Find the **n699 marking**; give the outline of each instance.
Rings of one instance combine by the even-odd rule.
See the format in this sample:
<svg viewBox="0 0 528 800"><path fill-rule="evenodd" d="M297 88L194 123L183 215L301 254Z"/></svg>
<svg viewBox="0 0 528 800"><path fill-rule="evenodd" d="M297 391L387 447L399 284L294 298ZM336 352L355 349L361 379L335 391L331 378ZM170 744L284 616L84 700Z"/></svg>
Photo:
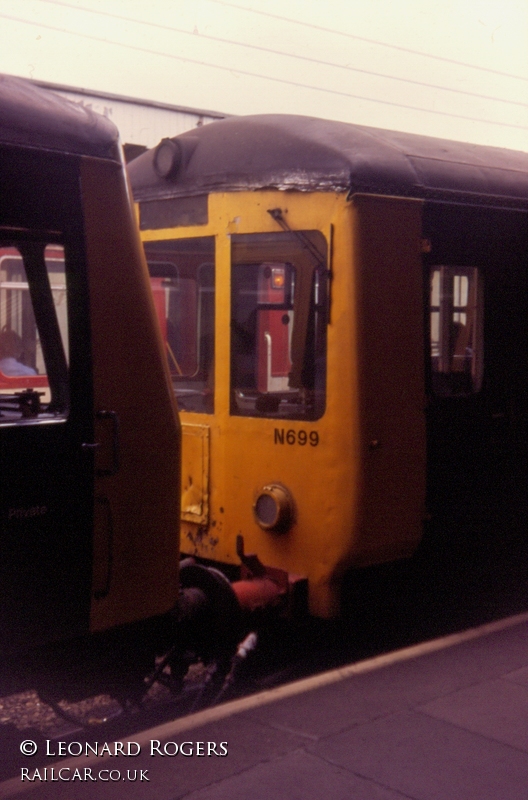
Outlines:
<svg viewBox="0 0 528 800"><path fill-rule="evenodd" d="M316 430L308 431L301 429L296 431L292 429L285 430L284 428L279 429L275 428L274 431L274 444L282 444L294 445L296 444L302 446L309 445L315 448L319 443L319 434Z"/></svg>

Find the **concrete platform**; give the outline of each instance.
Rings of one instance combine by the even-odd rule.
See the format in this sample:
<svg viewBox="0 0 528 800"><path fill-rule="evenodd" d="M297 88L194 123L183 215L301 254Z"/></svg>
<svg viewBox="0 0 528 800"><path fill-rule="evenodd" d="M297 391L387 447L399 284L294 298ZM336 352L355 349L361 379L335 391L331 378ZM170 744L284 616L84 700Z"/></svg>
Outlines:
<svg viewBox="0 0 528 800"><path fill-rule="evenodd" d="M25 760L27 773L0 785L0 798L25 798L39 800L114 799L175 800L528 800L528 613L398 651L220 706L126 738L122 745L139 755L96 756L72 753L58 758L58 743L50 743L49 764L36 775L29 755ZM87 748L83 739L73 750ZM114 742L105 748L115 752Z"/></svg>

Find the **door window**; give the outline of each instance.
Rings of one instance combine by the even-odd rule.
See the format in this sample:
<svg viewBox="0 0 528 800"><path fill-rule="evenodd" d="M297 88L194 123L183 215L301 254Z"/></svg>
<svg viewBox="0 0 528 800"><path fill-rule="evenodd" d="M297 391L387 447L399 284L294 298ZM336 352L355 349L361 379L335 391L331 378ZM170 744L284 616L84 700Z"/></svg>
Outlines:
<svg viewBox="0 0 528 800"><path fill-rule="evenodd" d="M477 268L441 266L432 268L430 279L430 310L431 356L434 392L440 395L466 395L479 392L482 382L483 358L483 344L482 321L483 311L482 280Z"/></svg>

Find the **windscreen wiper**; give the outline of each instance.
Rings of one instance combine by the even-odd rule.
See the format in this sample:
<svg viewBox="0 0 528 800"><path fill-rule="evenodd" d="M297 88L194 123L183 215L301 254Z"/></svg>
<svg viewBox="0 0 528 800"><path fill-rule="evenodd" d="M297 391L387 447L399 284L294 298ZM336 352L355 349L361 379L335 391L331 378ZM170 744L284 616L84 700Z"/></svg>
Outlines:
<svg viewBox="0 0 528 800"><path fill-rule="evenodd" d="M285 219L281 208L275 208L273 209L268 209L268 213L280 226L285 231L291 233L298 239L304 249L308 251L314 260L316 267L326 273L326 258L318 249L304 232L292 229Z"/></svg>

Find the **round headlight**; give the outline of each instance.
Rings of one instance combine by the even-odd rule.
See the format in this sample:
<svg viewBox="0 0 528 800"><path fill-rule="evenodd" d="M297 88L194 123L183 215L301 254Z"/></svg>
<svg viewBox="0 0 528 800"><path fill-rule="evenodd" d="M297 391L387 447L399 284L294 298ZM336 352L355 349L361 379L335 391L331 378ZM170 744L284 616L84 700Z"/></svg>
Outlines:
<svg viewBox="0 0 528 800"><path fill-rule="evenodd" d="M181 162L181 150L179 145L174 141L168 138L164 138L157 146L154 152L153 163L154 169L158 176L164 178L171 178L175 177Z"/></svg>
<svg viewBox="0 0 528 800"><path fill-rule="evenodd" d="M280 484L269 484L261 489L257 494L253 507L253 513L258 524L263 530L279 532L282 533L287 531L292 525L294 518L294 505L292 496L288 489Z"/></svg>

